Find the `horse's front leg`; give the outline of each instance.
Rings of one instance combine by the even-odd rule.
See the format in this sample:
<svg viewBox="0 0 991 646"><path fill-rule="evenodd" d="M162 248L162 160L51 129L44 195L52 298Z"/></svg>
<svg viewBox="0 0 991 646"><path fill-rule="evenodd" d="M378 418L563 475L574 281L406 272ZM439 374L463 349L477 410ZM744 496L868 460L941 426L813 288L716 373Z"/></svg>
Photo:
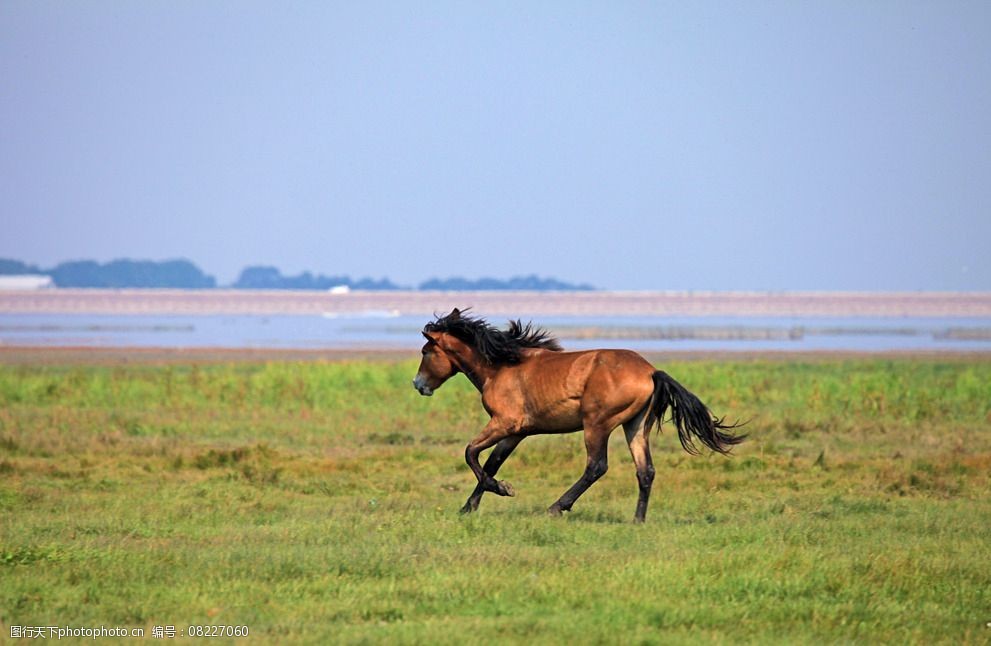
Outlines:
<svg viewBox="0 0 991 646"><path fill-rule="evenodd" d="M489 477L494 477L501 466L525 436L521 435L511 435L500 440L495 446L486 461L483 470ZM469 513L477 510L484 491L483 484L479 482L461 510L461 513Z"/></svg>
<svg viewBox="0 0 991 646"><path fill-rule="evenodd" d="M481 452L504 439L514 435L519 431L510 425L491 420L482 433L468 444L465 451L465 458L466 462L478 480L478 486L484 491L490 491L501 496L515 496L515 491L509 483L504 481L497 481L483 469L479 462L479 456Z"/></svg>

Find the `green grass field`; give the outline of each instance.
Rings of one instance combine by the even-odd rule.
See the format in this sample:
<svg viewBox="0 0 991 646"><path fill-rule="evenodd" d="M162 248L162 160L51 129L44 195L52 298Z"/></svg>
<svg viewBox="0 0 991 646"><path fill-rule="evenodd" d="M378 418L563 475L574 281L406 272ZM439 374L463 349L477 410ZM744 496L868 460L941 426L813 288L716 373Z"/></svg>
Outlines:
<svg viewBox="0 0 991 646"><path fill-rule="evenodd" d="M460 377L430 398L419 398L410 385L416 362L285 362L176 366L0 366L0 622L5 639L13 626L126 627L185 626L248 625L250 637L216 642L401 643L989 643L991 634L991 363L988 359L818 359L805 361L674 362L661 366L728 419L750 418L750 440L731 457L686 455L670 428L652 441L658 474L646 525L631 523L638 488L622 431L612 436L609 472L560 520L543 514L585 467L581 434L528 438L499 474L517 487L517 498L486 497L475 516L457 515L475 480L463 462L463 447L486 421L477 393Z"/></svg>

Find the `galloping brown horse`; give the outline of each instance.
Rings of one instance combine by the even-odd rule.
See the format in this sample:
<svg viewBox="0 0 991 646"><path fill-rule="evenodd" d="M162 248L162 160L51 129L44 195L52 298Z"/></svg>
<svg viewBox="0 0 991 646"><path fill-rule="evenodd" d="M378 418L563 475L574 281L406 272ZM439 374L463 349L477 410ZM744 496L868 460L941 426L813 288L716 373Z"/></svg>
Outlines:
<svg viewBox="0 0 991 646"><path fill-rule="evenodd" d="M491 418L482 432L466 446L465 459L479 482L461 510L463 514L475 511L485 490L504 496L516 495L510 483L493 479L501 465L524 438L530 435L584 431L588 463L582 477L547 510L552 516L570 510L577 499L607 471L607 441L614 428L622 424L634 461L640 491L634 521L643 522L655 473L649 449L649 432L670 412L683 448L691 454L698 454L693 438L715 451L724 454L746 437L722 432L736 427L714 417L698 398L635 352L624 350L598 350L566 352L543 330L512 320L505 332L456 310L427 324L422 331L427 340L413 385L421 395L429 396L454 374L463 373L482 394L482 403ZM481 451L495 445L483 468L478 461Z"/></svg>

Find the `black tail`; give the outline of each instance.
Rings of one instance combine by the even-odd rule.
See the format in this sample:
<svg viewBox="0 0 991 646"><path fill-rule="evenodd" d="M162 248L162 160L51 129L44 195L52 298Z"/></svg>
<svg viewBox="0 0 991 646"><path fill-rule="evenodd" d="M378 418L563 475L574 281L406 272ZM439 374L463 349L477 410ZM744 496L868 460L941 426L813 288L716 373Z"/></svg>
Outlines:
<svg viewBox="0 0 991 646"><path fill-rule="evenodd" d="M649 409L645 427L648 431L656 424L662 423L667 412L670 407L672 421L676 427L681 444L688 453L696 455L700 453L694 442L693 436L709 448L719 453L728 454L731 448L745 439L747 435L734 435L722 432L743 426L740 424L723 424L723 418L716 418L697 397L663 371L657 371L653 373L654 392Z"/></svg>

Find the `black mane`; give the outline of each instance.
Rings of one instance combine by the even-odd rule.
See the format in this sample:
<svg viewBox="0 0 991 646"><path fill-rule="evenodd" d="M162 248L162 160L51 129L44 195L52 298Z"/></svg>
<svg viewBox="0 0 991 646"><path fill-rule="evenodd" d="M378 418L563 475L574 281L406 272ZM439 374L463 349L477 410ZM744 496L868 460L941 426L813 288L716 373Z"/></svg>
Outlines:
<svg viewBox="0 0 991 646"><path fill-rule="evenodd" d="M531 321L524 325L520 320L510 320L508 330L500 330L489 324L483 319L470 316L456 310L450 314L438 318L424 327L423 332L448 333L476 349L484 360L492 364L506 363L511 364L518 364L522 357L522 350L529 348L539 348L555 351L562 351L560 344L543 329L533 326Z"/></svg>

